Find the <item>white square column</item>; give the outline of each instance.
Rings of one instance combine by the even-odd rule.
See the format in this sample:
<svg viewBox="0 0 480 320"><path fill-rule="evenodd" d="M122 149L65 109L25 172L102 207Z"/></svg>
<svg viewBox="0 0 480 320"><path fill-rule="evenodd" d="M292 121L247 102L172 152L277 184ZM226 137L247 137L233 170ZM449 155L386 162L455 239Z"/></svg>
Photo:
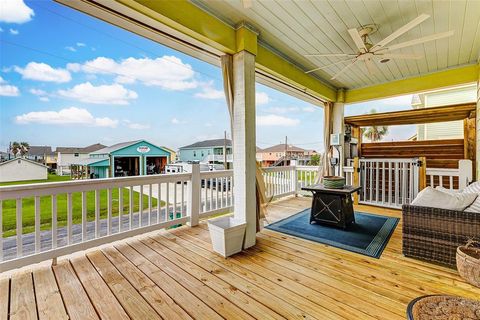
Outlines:
<svg viewBox="0 0 480 320"><path fill-rule="evenodd" d="M234 187L234 217L247 223L244 248L248 248L255 245L256 241L256 146L255 77L255 55L244 50L237 53L233 56L234 99L232 136L233 134L233 157L234 161L233 165Z"/></svg>

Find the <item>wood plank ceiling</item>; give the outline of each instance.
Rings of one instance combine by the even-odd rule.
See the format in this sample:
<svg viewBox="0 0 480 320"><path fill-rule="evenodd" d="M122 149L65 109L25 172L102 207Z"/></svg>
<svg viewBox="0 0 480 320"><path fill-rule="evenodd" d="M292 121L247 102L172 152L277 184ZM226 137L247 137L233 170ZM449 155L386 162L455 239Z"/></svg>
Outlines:
<svg viewBox="0 0 480 320"><path fill-rule="evenodd" d="M288 58L304 70L307 70L337 62L345 58L317 57L304 58L303 54L316 53L354 53L358 51L346 30L369 24L379 25L379 31L369 37L372 42L377 43L405 24L423 13L430 14L430 18L397 39L392 43L398 43L437 33L454 30L454 36L398 50L395 53L419 54L425 57L419 60L407 60L393 59L387 63L376 63L381 72L370 75L363 64L358 64L334 81L329 79L347 64L340 64L315 72L315 76L336 87L357 88L438 71L463 65L476 63L479 56L480 46L480 0L474 0L348 0L304 0L300 1L280 0L253 0L251 8L244 8L241 0L212 1L208 0L191 0L196 4L232 26L242 21L246 21L260 30L260 41Z"/></svg>

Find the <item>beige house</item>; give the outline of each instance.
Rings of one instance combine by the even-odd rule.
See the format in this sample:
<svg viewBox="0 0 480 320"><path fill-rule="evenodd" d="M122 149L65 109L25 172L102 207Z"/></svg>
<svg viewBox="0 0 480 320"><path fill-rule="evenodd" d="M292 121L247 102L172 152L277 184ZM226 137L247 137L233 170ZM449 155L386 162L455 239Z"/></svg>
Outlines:
<svg viewBox="0 0 480 320"><path fill-rule="evenodd" d="M38 162L30 160L23 158L16 158L0 163L0 183L7 182L19 181L38 180L46 180L48 177L48 167Z"/></svg>
<svg viewBox="0 0 480 320"><path fill-rule="evenodd" d="M416 94L412 96L412 108L417 109L426 108L465 103L474 103L476 99L476 85L473 84L453 88L438 90L426 93ZM462 119L457 121L429 123L417 125L417 129L416 140L422 140L456 139L462 139L464 134L464 128Z"/></svg>
<svg viewBox="0 0 480 320"><path fill-rule="evenodd" d="M84 160L89 158L89 153L105 148L107 146L98 143L85 147L56 147L57 161L57 175L66 175L70 174L70 165L76 163L80 160Z"/></svg>

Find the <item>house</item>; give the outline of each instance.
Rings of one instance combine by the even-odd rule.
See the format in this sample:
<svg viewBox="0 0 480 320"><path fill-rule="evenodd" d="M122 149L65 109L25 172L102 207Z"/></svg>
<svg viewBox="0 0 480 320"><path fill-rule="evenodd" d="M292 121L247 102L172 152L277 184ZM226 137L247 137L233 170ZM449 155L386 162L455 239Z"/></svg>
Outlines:
<svg viewBox="0 0 480 320"><path fill-rule="evenodd" d="M83 147L56 147L57 161L57 175L66 175L70 174L70 165L81 160L88 159L90 153L101 149L106 147L105 145L98 143Z"/></svg>
<svg viewBox="0 0 480 320"><path fill-rule="evenodd" d="M56 169L57 167L57 158L56 153L53 152L51 146L29 146L27 154L26 153L25 158L34 161L47 165L50 169Z"/></svg>
<svg viewBox="0 0 480 320"><path fill-rule="evenodd" d="M197 161L201 162L218 163L224 163L224 148L226 145L227 162L232 161L232 144L230 139L213 139L209 140L199 141L189 145L179 148L178 156L178 160L182 162Z"/></svg>
<svg viewBox="0 0 480 320"><path fill-rule="evenodd" d="M291 144L286 145L284 144L279 144L263 149L257 149L256 157L257 161L261 162L262 166L266 167L279 165L284 164L285 160L289 165L291 160L296 160L298 164L302 164L303 165L308 164L312 155L317 154L317 152L313 150L308 150L295 146Z"/></svg>
<svg viewBox="0 0 480 320"><path fill-rule="evenodd" d="M12 157L10 154L2 151L0 151L0 162L2 162L10 159L10 157Z"/></svg>
<svg viewBox="0 0 480 320"><path fill-rule="evenodd" d="M75 167L80 166L89 167L88 177L95 178L112 177L133 176L157 174L165 172L165 166L169 163L172 156L170 151L163 147L157 146L145 140L135 140L126 142L118 143L114 145L100 149L90 153L88 159L80 159L71 163Z"/></svg>
<svg viewBox="0 0 480 320"><path fill-rule="evenodd" d="M7 182L19 181L38 180L46 180L48 177L48 167L36 161L34 161L24 158L16 158L14 159L8 160L0 163L0 183Z"/></svg>
<svg viewBox="0 0 480 320"><path fill-rule="evenodd" d="M437 90L425 93L416 94L412 96L412 102L411 104L413 109L430 108L439 106L466 103L474 103L476 99L476 84L471 84L452 88ZM462 139L464 135L464 125L462 120L455 121L420 124L417 125L417 140L428 140L451 139Z"/></svg>

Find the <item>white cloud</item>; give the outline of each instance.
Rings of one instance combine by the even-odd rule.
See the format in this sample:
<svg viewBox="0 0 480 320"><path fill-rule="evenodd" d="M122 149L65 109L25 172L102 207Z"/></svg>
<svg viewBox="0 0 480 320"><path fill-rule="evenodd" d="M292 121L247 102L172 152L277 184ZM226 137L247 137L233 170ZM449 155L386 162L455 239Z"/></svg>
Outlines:
<svg viewBox="0 0 480 320"><path fill-rule="evenodd" d="M23 0L2 0L1 3L0 18L0 22L11 23L15 23L19 24L27 22L31 20L34 15L34 11L29 7L25 4Z"/></svg>
<svg viewBox="0 0 480 320"><path fill-rule="evenodd" d="M184 120L180 120L175 117L171 119L171 123L176 125L179 124L183 124L188 123Z"/></svg>
<svg viewBox="0 0 480 320"><path fill-rule="evenodd" d="M76 48L75 48L71 46L67 46L66 48L65 46L65 49L72 52L76 52L77 51Z"/></svg>
<svg viewBox="0 0 480 320"><path fill-rule="evenodd" d="M71 76L69 71L65 69L59 68L53 68L49 65L44 63L29 62L24 69L17 66L14 67L15 71L21 74L23 79L35 80L42 81L62 83L71 81Z"/></svg>
<svg viewBox="0 0 480 320"><path fill-rule="evenodd" d="M105 85L94 86L89 82L84 82L86 83L79 84L68 90L59 90L58 94L63 97L74 99L87 103L100 104L128 105L130 99L136 99L138 96L136 92L125 88L125 87L119 84Z"/></svg>
<svg viewBox="0 0 480 320"><path fill-rule="evenodd" d="M43 102L49 102L50 100L48 97L44 96L40 97L39 96L39 100Z"/></svg>
<svg viewBox="0 0 480 320"><path fill-rule="evenodd" d="M215 89L213 85L213 81L211 81L201 85L202 89L202 91L195 94L194 96L199 98L208 99L223 99L225 98L224 91Z"/></svg>
<svg viewBox="0 0 480 320"><path fill-rule="evenodd" d="M271 115L257 116L256 121L258 126L287 126L285 127L295 126L299 124L301 120L290 118L284 116L272 115L274 114Z"/></svg>
<svg viewBox="0 0 480 320"><path fill-rule="evenodd" d="M255 98L256 100L256 105L261 105L268 104L270 100L270 98L267 93L263 92L256 92Z"/></svg>
<svg viewBox="0 0 480 320"><path fill-rule="evenodd" d="M14 35L18 35L19 33L20 32L16 29L9 28L11 29L9 29L10 34Z"/></svg>
<svg viewBox="0 0 480 320"><path fill-rule="evenodd" d="M47 92L43 90L39 89L37 89L33 88L29 90L30 93L34 95L40 96L44 96L47 95Z"/></svg>
<svg viewBox="0 0 480 320"><path fill-rule="evenodd" d="M20 95L20 91L19 91L18 87L11 85L2 85L4 84L0 85L0 96L9 96L11 97Z"/></svg>
<svg viewBox="0 0 480 320"><path fill-rule="evenodd" d="M81 42L77 42L76 45L78 47L85 47L86 45L86 44Z"/></svg>
<svg viewBox="0 0 480 320"><path fill-rule="evenodd" d="M37 123L42 124L65 125L81 125L101 127L108 127L115 128L118 124L118 120L112 119L107 117L101 118L95 118L88 110L75 107L70 107L57 111L49 111L31 112L17 116L15 119L17 123L22 124Z"/></svg>
<svg viewBox="0 0 480 320"><path fill-rule="evenodd" d="M142 130L149 129L151 125L147 124L136 123L129 121L131 120L123 120L124 123L128 128L136 130Z"/></svg>
<svg viewBox="0 0 480 320"><path fill-rule="evenodd" d="M195 72L190 65L182 62L182 60L174 56L164 56L155 59L145 58L136 59L132 57L118 61L104 57L99 57L93 60L88 61L83 64L68 64L67 68L72 71L76 72L81 71L88 73L99 74L107 74L116 75L115 81L119 83L133 83L137 81L149 86L158 86L167 90L185 90L195 88L199 85L194 79Z"/></svg>
<svg viewBox="0 0 480 320"><path fill-rule="evenodd" d="M12 85L8 85L6 80L4 80L0 75L0 96L11 96L9 97L19 96L20 94L18 87Z"/></svg>
<svg viewBox="0 0 480 320"><path fill-rule="evenodd" d="M311 106L306 106L308 107L304 107L302 110L305 112L312 112L316 111L315 107Z"/></svg>
<svg viewBox="0 0 480 320"><path fill-rule="evenodd" d="M389 98L378 100L376 101L378 102L385 105L392 106L406 106L404 105L410 106L412 101L412 95L404 95L402 96L401 96Z"/></svg>

